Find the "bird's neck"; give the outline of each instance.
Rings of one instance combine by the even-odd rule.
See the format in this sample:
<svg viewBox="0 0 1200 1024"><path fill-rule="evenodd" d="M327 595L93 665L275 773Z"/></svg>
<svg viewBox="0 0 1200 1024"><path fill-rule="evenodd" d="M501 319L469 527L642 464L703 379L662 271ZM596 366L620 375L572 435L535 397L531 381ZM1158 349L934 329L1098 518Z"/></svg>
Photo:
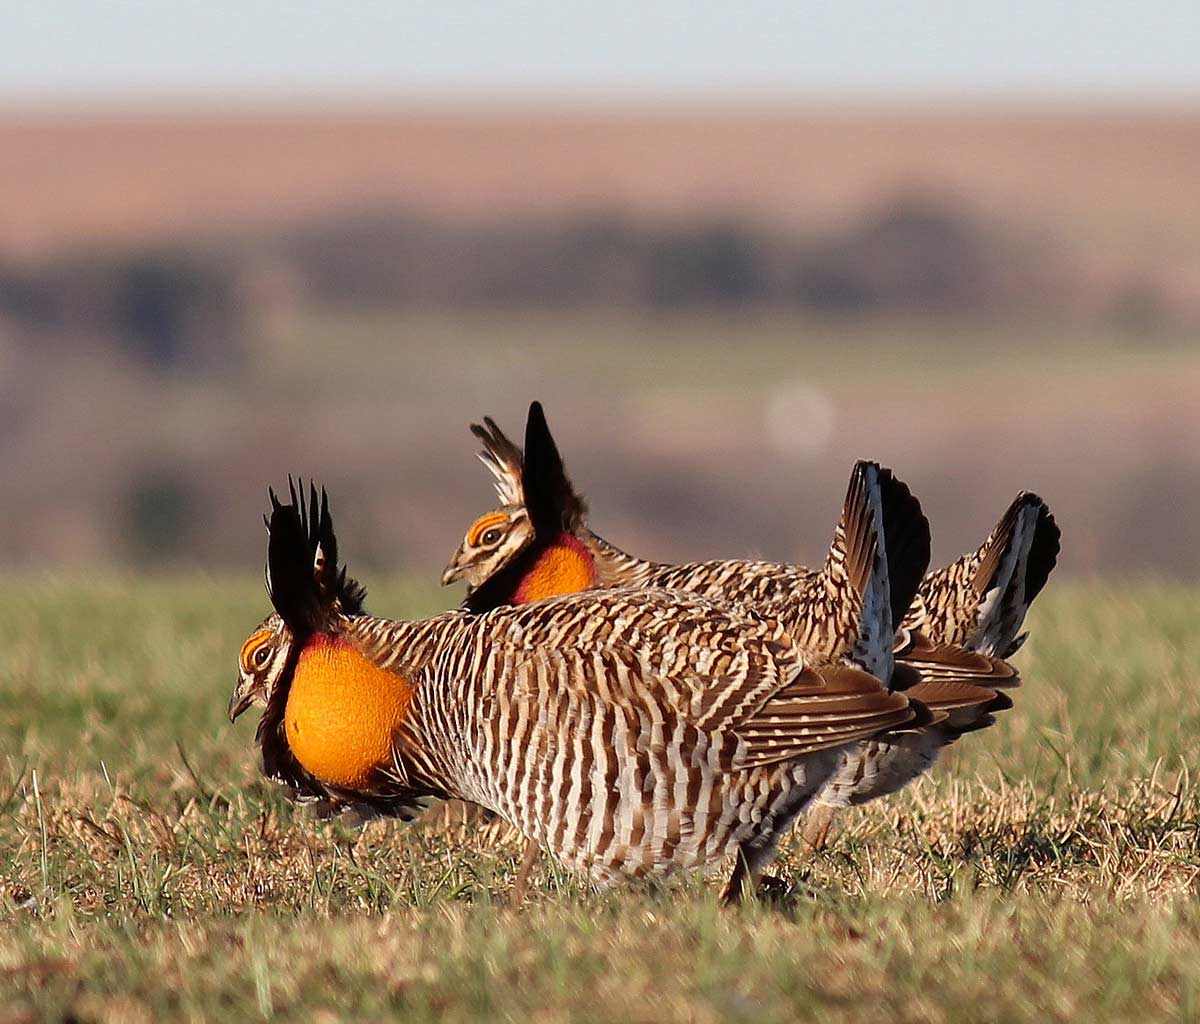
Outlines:
<svg viewBox="0 0 1200 1024"><path fill-rule="evenodd" d="M519 605L554 596L588 590L597 584L597 576L595 558L584 543L570 534L563 533L539 552L521 578L513 595L513 603Z"/></svg>

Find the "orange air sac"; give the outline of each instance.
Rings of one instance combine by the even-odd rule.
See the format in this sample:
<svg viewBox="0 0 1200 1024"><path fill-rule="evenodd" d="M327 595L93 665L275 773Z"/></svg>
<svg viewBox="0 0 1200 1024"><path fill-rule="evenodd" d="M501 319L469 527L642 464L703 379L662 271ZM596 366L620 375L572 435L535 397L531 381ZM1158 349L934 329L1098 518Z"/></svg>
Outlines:
<svg viewBox="0 0 1200 1024"><path fill-rule="evenodd" d="M520 582L513 599L514 604L522 604L554 596L579 592L591 588L596 582L595 562L589 551L578 539L568 534L562 534L554 544L543 551Z"/></svg>
<svg viewBox="0 0 1200 1024"><path fill-rule="evenodd" d="M320 781L347 788L366 786L377 768L391 764L393 736L406 715L413 690L403 677L374 665L346 641L331 637L315 637L300 654L285 709L285 729L288 745L300 764Z"/></svg>

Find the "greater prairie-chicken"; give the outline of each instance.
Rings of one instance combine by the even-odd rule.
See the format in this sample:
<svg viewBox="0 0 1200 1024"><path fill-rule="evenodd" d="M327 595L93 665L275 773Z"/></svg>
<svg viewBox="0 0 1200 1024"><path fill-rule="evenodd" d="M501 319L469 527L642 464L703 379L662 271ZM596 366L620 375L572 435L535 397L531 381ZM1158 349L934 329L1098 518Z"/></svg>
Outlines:
<svg viewBox="0 0 1200 1024"><path fill-rule="evenodd" d="M1029 605L1044 585L1058 554L1059 531L1043 500L1026 492L1017 497L982 547L942 570L913 580L890 579L894 622L899 624L894 652L900 667L892 688L915 686L908 692L938 713L938 720L922 729L870 740L845 753L842 766L819 799L822 809L805 834L815 846L823 843L834 808L863 803L895 792L933 766L940 750L963 734L994 724L993 713L1011 706L1010 698L994 691L1019 685L1016 671L1003 660L1024 641L1019 632ZM831 563L815 573L801 566L758 561L723 560L674 565L650 562L624 552L588 529L586 505L570 482L539 402L529 410L524 451L508 439L490 418L470 428L483 444L480 459L493 475L501 506L475 521L442 577L445 584L464 578L470 587L463 607L476 612L582 588L642 586L690 592L779 618L807 645L811 656L821 656L823 623L836 620L836 606L824 617L813 610L825 602ZM929 554L926 532L920 571L924 573ZM900 543L920 543L922 539L911 533Z"/></svg>
<svg viewBox="0 0 1200 1024"><path fill-rule="evenodd" d="M411 818L428 798L460 798L489 808L596 883L709 866L737 854L726 896L736 900L772 852L779 837L832 775L847 744L929 719L925 709L854 664L812 665L779 621L686 594L653 589L588 591L475 615L456 610L422 621L393 621L362 615L363 591L338 563L337 544L326 498L293 490L286 505L272 495L266 581L274 612L242 645L239 679L229 706L232 718L260 698L266 704L257 732L264 772L303 799L332 799ZM850 646L868 663L888 661L890 607L876 598L889 569L880 528L879 467L857 466L837 542L847 588L843 604L858 616Z"/></svg>

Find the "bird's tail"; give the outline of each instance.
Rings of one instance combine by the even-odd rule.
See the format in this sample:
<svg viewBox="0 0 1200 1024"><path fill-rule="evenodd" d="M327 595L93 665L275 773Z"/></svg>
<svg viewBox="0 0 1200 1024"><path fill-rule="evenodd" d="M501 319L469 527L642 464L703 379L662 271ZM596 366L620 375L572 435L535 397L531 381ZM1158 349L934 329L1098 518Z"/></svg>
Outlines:
<svg viewBox="0 0 1200 1024"><path fill-rule="evenodd" d="M1007 658L1017 651L1028 635L1020 632L1028 609L1043 588L1056 563L1060 548L1060 531L1046 503L1034 493L1020 493L980 548L925 579L920 586L920 603L924 607L920 629L935 641L955 644L998 658Z"/></svg>
<svg viewBox="0 0 1200 1024"><path fill-rule="evenodd" d="M895 630L910 606L928 564L930 545L929 526L918 502L904 483L874 462L859 461L854 467L839 522L824 567L813 576L800 597L802 622L809 624L809 634L823 637L823 655L852 662L889 684L894 666L893 650Z"/></svg>

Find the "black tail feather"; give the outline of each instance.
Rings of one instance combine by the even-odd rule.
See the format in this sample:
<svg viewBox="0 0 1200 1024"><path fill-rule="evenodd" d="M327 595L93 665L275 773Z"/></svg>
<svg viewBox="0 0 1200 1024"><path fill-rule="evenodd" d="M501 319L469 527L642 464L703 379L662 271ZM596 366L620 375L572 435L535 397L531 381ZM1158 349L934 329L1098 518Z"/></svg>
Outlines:
<svg viewBox="0 0 1200 1024"><path fill-rule="evenodd" d="M1045 502L1035 494L1027 493L1027 499L1036 502L1039 507L1038 517L1033 539L1029 551L1025 580L1025 599L1027 604L1031 604L1044 587L1057 562L1061 547L1061 531Z"/></svg>
<svg viewBox="0 0 1200 1024"><path fill-rule="evenodd" d="M904 482L898 479L890 469L880 468L879 481L883 510L884 541L887 560L893 627L897 629L907 614L928 568L931 552L930 527L918 500Z"/></svg>

